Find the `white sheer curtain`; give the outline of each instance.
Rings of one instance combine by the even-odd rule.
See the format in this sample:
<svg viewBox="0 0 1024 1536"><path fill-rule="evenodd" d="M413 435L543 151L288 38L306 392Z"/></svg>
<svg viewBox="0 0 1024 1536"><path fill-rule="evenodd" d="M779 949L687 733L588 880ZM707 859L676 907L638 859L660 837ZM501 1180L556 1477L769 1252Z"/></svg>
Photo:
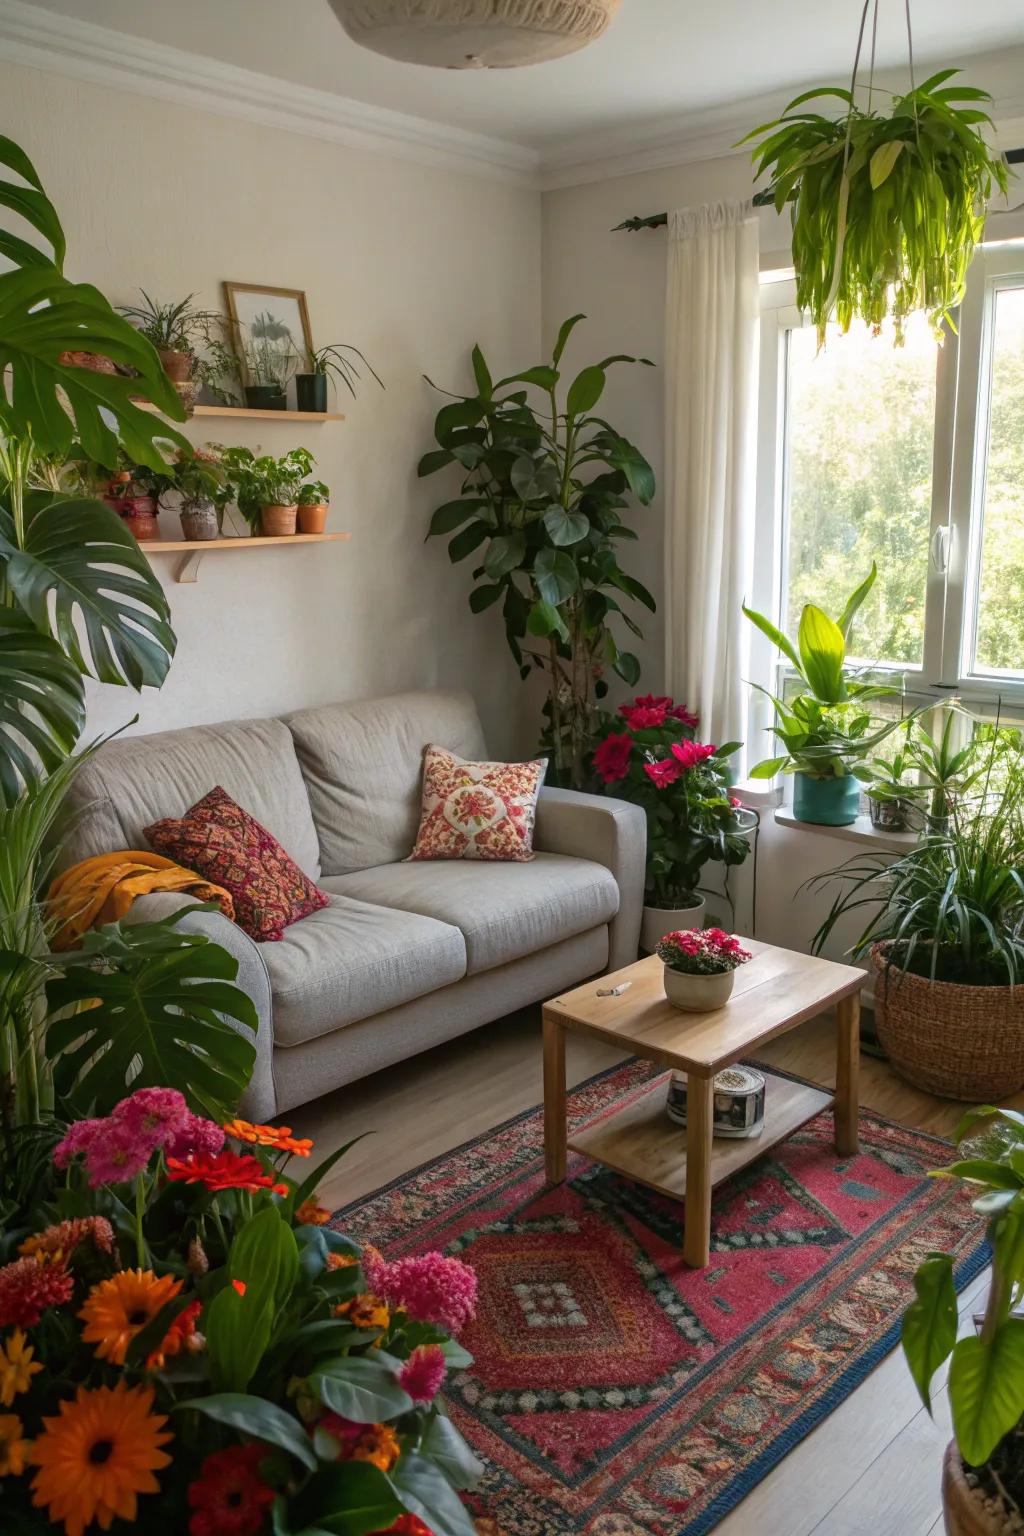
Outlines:
<svg viewBox="0 0 1024 1536"><path fill-rule="evenodd" d="M666 682L673 695L700 714L703 741L743 740L746 730L747 624L740 605L750 594L754 531L759 315L759 251L757 214L749 201L716 203L670 215L667 289L665 574ZM733 760L739 777L746 771L739 757Z"/></svg>

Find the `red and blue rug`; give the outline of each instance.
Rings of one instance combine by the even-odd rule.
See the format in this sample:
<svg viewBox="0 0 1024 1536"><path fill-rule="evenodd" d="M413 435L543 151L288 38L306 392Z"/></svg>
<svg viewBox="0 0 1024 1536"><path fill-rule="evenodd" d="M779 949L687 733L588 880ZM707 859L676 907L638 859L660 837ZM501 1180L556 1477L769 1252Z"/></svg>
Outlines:
<svg viewBox="0 0 1024 1536"><path fill-rule="evenodd" d="M487 1467L474 1507L510 1536L694 1536L708 1531L894 1348L916 1265L933 1249L954 1253L961 1286L986 1262L981 1224L957 1186L927 1178L927 1170L952 1160L950 1144L862 1113L860 1155L838 1159L827 1112L714 1192L711 1265L693 1272L681 1264L681 1205L571 1153L566 1184L552 1190L544 1181L541 1112L533 1109L337 1213L334 1224L394 1256L437 1248L473 1263L481 1287L478 1317L461 1338L476 1363L445 1383L450 1414ZM570 1117L576 1127L600 1118L641 1091L660 1071L633 1061L583 1083L570 1097Z"/></svg>

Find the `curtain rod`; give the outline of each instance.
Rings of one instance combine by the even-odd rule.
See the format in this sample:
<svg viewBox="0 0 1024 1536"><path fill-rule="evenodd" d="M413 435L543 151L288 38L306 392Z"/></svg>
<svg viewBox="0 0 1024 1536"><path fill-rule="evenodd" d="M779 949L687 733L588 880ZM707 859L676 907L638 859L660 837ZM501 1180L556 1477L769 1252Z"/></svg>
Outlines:
<svg viewBox="0 0 1024 1536"><path fill-rule="evenodd" d="M668 223L668 211L646 216L634 216L613 227L612 232L625 231L634 232L644 229L666 227ZM772 206L774 202L774 194L769 188L754 194L752 200L754 207ZM1024 164L1024 147L1005 152L1005 158L1008 164Z"/></svg>

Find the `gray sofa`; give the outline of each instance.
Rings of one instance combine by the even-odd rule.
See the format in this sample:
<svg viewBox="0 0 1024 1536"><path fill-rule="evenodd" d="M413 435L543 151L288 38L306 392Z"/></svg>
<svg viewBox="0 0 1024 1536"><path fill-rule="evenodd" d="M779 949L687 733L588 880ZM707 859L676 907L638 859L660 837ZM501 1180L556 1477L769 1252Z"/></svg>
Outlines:
<svg viewBox="0 0 1024 1536"><path fill-rule="evenodd" d="M643 811L622 801L551 789L541 791L535 834L536 859L522 863L451 861L405 863L418 826L423 750L432 741L472 760L487 757L476 709L466 694L439 691L313 708L286 717L197 727L106 743L80 770L71 793L72 830L61 851L62 864L121 848L146 848L142 829L158 818L180 814L218 784L271 831L305 872L331 896L330 906L288 927L281 941L258 944L220 914L197 911L182 918L182 928L205 932L238 958L238 982L255 1001L260 1019L256 1067L242 1112L262 1120L637 957L646 837ZM137 922L195 904L181 895L157 894L137 900L130 915Z"/></svg>

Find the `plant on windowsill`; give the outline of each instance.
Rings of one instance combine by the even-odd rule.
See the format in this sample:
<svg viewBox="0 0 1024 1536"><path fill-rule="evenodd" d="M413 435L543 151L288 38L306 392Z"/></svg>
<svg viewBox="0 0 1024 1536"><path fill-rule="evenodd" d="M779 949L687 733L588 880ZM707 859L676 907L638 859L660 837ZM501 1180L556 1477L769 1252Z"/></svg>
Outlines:
<svg viewBox="0 0 1024 1536"><path fill-rule="evenodd" d="M962 746L957 740L957 721L966 715L954 705L944 705L942 731L934 735L925 729L919 716L905 721L905 745L890 759L875 759L869 764L873 777L867 788L873 825L885 830L902 830L926 825L940 832L947 828L952 799L967 795L986 775L986 757L980 737L973 732Z"/></svg>
<svg viewBox="0 0 1024 1536"><path fill-rule="evenodd" d="M300 411L326 412L328 408L328 386L331 381L343 383L352 397L356 397L356 384L362 377L356 359L360 361L383 390L384 384L361 351L351 344L338 343L311 350L307 355L307 371L296 373L296 395L297 407Z"/></svg>
<svg viewBox="0 0 1024 1536"><path fill-rule="evenodd" d="M524 680L536 670L546 678L545 729L540 748L551 753L548 782L582 788L596 723L596 703L608 693L604 670L612 669L631 687L640 675L636 656L620 649L611 625L618 619L635 635L641 631L622 605L622 597L656 608L650 593L619 566L618 545L637 536L624 522L631 494L646 507L656 491L653 471L638 450L605 420L594 415L613 363L648 361L617 355L582 369L559 399L560 361L573 329L584 316L576 314L561 325L550 361L494 382L479 346L471 354L477 393L455 397L438 412L434 429L439 448L425 455L418 466L421 477L457 463L464 471L460 495L434 511L428 536L454 535L447 547L454 563L482 551L468 603L476 614L500 602L507 642ZM541 391L542 403L530 403L530 389Z"/></svg>
<svg viewBox="0 0 1024 1536"><path fill-rule="evenodd" d="M665 934L658 943L655 951L664 964L664 983L667 1000L675 1007L688 1012L708 1012L724 1006L732 992L736 969L752 959L751 953L742 948L738 939L716 927L699 931L685 930Z"/></svg>
<svg viewBox="0 0 1024 1536"><path fill-rule="evenodd" d="M941 1095L970 1102L1003 1100L1024 1087L1024 772L1020 752L1008 754L995 741L989 745L985 773L971 794L954 795L944 827L927 825L913 848L900 858L869 852L807 882L814 892L835 881L842 886L812 942L819 952L843 916L866 909L868 922L849 950L855 958L870 955L874 973L875 1018L879 1040L897 1071L916 1086Z"/></svg>
<svg viewBox="0 0 1024 1536"><path fill-rule="evenodd" d="M805 688L787 702L755 684L774 704L778 723L771 728L786 750L781 755L762 761L751 771L752 778L772 778L779 773L795 775L793 811L797 819L819 825L850 825L857 819L861 781L870 782L872 774L866 763L874 749L904 723L900 720L880 721L865 706L875 700L895 694L894 688L857 681L844 664L853 620L877 578L877 567L873 564L868 576L851 595L837 622L812 603L803 607L796 644L766 617L743 606L744 615L784 653Z"/></svg>
<svg viewBox="0 0 1024 1536"><path fill-rule="evenodd" d="M955 1164L933 1171L933 1177L963 1179L972 1193L974 1209L987 1220L993 1273L980 1330L957 1339L958 1309L952 1258L933 1252L919 1266L914 1281L917 1297L904 1316L901 1343L925 1408L932 1413L931 1382L937 1369L950 1360L947 1388L955 1435L947 1450L943 1470L943 1499L947 1532L952 1536L1010 1536L1024 1525L1024 1319L1018 1310L1024 1295L1024 1114L988 1106L968 1112L955 1134L963 1155Z"/></svg>
<svg viewBox="0 0 1024 1536"><path fill-rule="evenodd" d="M240 512L254 535L259 531L268 536L290 535L296 532L299 496L303 482L312 471L315 461L309 450L299 447L276 459L271 456L256 456L247 448L235 446L221 450L221 459Z"/></svg>
<svg viewBox="0 0 1024 1536"><path fill-rule="evenodd" d="M326 521L329 510L330 492L326 484L318 480L305 482L299 489L297 501L298 509L298 528L300 533L306 535L323 533L326 525Z"/></svg>
<svg viewBox="0 0 1024 1536"><path fill-rule="evenodd" d="M694 741L698 718L669 698L648 695L621 706L616 716L606 717L606 731L593 754L593 774L606 794L640 805L647 817L647 854L641 948L652 953L664 933L702 927L706 901L699 888L703 870L709 862L720 862L726 869L742 864L749 853L748 837L758 823L756 814L743 808L730 792L726 759L737 750L737 742L719 748Z"/></svg>

